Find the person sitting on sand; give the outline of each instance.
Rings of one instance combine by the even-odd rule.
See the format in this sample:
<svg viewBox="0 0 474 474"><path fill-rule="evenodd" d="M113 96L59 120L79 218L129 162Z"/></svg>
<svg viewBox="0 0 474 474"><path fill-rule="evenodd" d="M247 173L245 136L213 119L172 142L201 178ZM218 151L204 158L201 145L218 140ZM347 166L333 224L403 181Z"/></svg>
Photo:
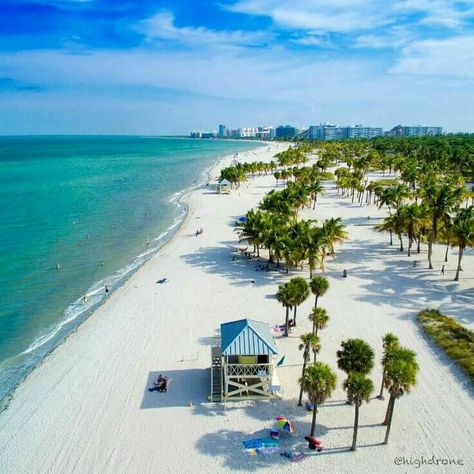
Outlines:
<svg viewBox="0 0 474 474"><path fill-rule="evenodd" d="M149 389L150 393L152 391L162 391L166 389L167 382L167 378L162 376L161 374L160 374L156 382L154 382L154 386L150 388Z"/></svg>

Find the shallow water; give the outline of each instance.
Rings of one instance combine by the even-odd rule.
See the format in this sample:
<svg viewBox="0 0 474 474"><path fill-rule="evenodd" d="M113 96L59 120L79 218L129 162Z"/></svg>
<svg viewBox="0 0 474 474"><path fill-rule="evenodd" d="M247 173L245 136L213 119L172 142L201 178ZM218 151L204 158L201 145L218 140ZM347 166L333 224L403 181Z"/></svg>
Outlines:
<svg viewBox="0 0 474 474"><path fill-rule="evenodd" d="M105 297L105 284L112 291L163 244L183 217L184 210L177 199L183 190L196 185L205 179L204 171L223 155L253 148L258 144L248 142L140 137L0 137L0 400L4 398L32 368L86 318Z"/></svg>

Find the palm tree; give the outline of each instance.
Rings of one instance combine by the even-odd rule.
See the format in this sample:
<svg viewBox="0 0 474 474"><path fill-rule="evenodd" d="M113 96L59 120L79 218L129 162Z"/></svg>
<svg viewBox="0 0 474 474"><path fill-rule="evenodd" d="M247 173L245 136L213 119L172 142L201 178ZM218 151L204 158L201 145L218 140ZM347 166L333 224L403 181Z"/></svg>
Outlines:
<svg viewBox="0 0 474 474"><path fill-rule="evenodd" d="M303 350L303 358L302 379L306 369L307 364L310 360L310 352L312 349L316 360L316 355L319 351L321 346L320 345L319 339L315 334L311 333L307 333L300 337L302 342L299 346L299 350ZM302 406L303 387L301 385L300 392L298 406Z"/></svg>
<svg viewBox="0 0 474 474"><path fill-rule="evenodd" d="M402 234L406 228L406 221L400 209L397 209L396 211L384 219L382 223L375 226L375 229L380 232L385 231L389 231L391 240L390 245L394 244L393 243L392 238L392 232L396 233L399 239L400 243L400 251L404 251L403 246Z"/></svg>
<svg viewBox="0 0 474 474"><path fill-rule="evenodd" d="M439 224L449 212L456 208L459 204L462 198L462 189L451 182L446 181L439 183L438 179L434 176L430 176L426 180L422 193L423 200L429 210L431 218L431 230L429 234L428 247L428 254L429 268L433 270L432 259L433 243L437 238Z"/></svg>
<svg viewBox="0 0 474 474"><path fill-rule="evenodd" d="M326 240L321 228L317 227L309 227L306 236L305 240L305 244L308 262L310 270L310 278L313 278L313 273L318 263L320 268L322 267L323 255L325 251L325 246Z"/></svg>
<svg viewBox="0 0 474 474"><path fill-rule="evenodd" d="M393 416L395 401L404 394L410 391L416 383L416 379L419 368L416 359L416 354L412 351L402 347L393 350L393 356L390 361L386 364L386 377L385 386L390 393L390 397L387 409L386 418L384 422L387 426L384 444L388 444L389 435Z"/></svg>
<svg viewBox="0 0 474 474"><path fill-rule="evenodd" d="M426 217L423 208L419 204L414 203L407 205L409 204L402 205L399 209L404 225L406 231L408 236L408 257L412 256L411 255L411 250L414 240L419 236L422 225Z"/></svg>
<svg viewBox="0 0 474 474"><path fill-rule="evenodd" d="M317 308L318 299L326 293L329 288L329 281L323 275L319 275L311 279L310 285L311 291L314 296L315 296L315 300L314 307Z"/></svg>
<svg viewBox="0 0 474 474"><path fill-rule="evenodd" d="M393 334L389 332L384 335L383 340L383 353L382 364L383 370L381 387L380 392L377 398L381 400L384 399L383 395L383 391L385 384L386 371L386 367L387 363L391 360L391 355L392 357L393 349L399 348L399 341L398 337Z"/></svg>
<svg viewBox="0 0 474 474"><path fill-rule="evenodd" d="M284 336L287 337L289 328L289 311L292 306L293 296L291 287L288 282L287 283L280 285L278 291L276 295L278 301L284 306L286 311L285 320L285 332Z"/></svg>
<svg viewBox="0 0 474 474"><path fill-rule="evenodd" d="M291 300L294 313L293 314L293 325L296 326L296 320L297 310L298 306L302 304L309 296L309 285L303 277L293 277L288 283L290 287L291 295Z"/></svg>
<svg viewBox="0 0 474 474"><path fill-rule="evenodd" d="M344 230L345 226L342 222L342 218L329 218L324 221L322 227L322 234L325 240L325 244L327 245L330 255L335 259L334 245L343 241L348 238L348 233ZM324 252L322 257L322 266L324 270Z"/></svg>
<svg viewBox="0 0 474 474"><path fill-rule="evenodd" d="M313 412L311 430L310 436L313 437L315 433L317 407L330 397L336 387L337 379L336 375L327 364L321 362L317 362L308 366L305 371L299 382L304 392L306 392L310 401L313 405Z"/></svg>
<svg viewBox="0 0 474 474"><path fill-rule="evenodd" d="M355 409L354 427L353 438L351 449L352 451L356 450L357 439L359 419L359 410L363 401L368 402L374 389L374 385L371 379L367 378L364 374L357 372L352 372L345 381L343 387L347 392L348 402L354 405Z"/></svg>
<svg viewBox="0 0 474 474"><path fill-rule="evenodd" d="M363 374L367 374L372 370L374 363L374 352L370 345L361 339L356 338L350 339L341 342L342 349L337 351L338 362L337 360L338 367L349 375L354 372L358 372Z"/></svg>
<svg viewBox="0 0 474 474"><path fill-rule="evenodd" d="M382 188L379 192L379 203L378 208L380 209L385 204L388 208L390 217L392 213L391 208L395 203L395 197L393 192L393 188ZM389 227L390 237L390 245L393 245L392 233L392 229L390 228Z"/></svg>
<svg viewBox="0 0 474 474"><path fill-rule="evenodd" d="M392 196L395 207L398 210L402 204L403 200L407 198L411 195L410 191L407 185L405 184L396 184L392 189Z"/></svg>
<svg viewBox="0 0 474 474"><path fill-rule="evenodd" d="M474 207L470 206L469 208L459 210L453 221L452 233L454 241L458 247L459 251L458 256L458 265L454 281L458 281L461 268L461 263L464 250L467 246L474 246Z"/></svg>
<svg viewBox="0 0 474 474"><path fill-rule="evenodd" d="M320 307L314 307L308 319L313 322L313 333L317 335L318 334L318 330L326 328L329 320L329 317L326 310Z"/></svg>
<svg viewBox="0 0 474 474"><path fill-rule="evenodd" d="M320 180L315 181L309 185L309 189L311 196L312 201L313 199L313 207L312 209L314 210L316 205L318 194L319 194L323 193L324 189L324 187Z"/></svg>

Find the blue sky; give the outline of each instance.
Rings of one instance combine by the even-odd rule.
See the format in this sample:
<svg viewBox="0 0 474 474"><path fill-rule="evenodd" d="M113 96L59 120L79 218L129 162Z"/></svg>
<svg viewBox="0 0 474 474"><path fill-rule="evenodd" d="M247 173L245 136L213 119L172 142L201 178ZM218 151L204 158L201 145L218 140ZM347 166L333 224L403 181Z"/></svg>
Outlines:
<svg viewBox="0 0 474 474"><path fill-rule="evenodd" d="M216 129L219 122L231 127L289 123L301 127L326 121L342 124L360 123L388 128L399 123L439 125L450 131L474 131L474 1L416 0L373 1L365 0L164 0L160 1L84 0L0 0L0 134L73 133L180 134L193 129Z"/></svg>

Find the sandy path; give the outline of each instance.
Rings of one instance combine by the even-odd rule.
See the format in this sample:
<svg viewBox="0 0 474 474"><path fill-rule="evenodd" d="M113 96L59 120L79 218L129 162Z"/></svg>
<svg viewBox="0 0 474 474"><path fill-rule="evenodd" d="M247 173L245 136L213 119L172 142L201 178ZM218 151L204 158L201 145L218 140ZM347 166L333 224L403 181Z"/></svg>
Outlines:
<svg viewBox="0 0 474 474"><path fill-rule="evenodd" d="M423 337L413 320L418 310L427 306L456 311L463 322L473 326L473 301L474 255L467 251L461 284L451 282L456 260L451 255L445 278L426 270L425 255L408 258L387 245L387 236L373 231L367 224L369 214L373 222L384 214L373 207L363 209L336 195L333 185L314 211L306 210L303 215L319 218L341 216L348 225L350 240L339 250L336 262L328 261L327 274L332 288L321 302L332 317L328 328L321 334L323 346L320 358L336 368L335 353L343 337L364 337L380 353L381 336L389 330L399 335L403 344L417 350L421 371L417 389L397 403L390 444L382 446L384 428L378 425L383 418L386 402L375 400L362 408L358 452L346 452L352 437L353 408L346 405L340 372L337 392L320 411L317 430L327 448L321 454L294 465L277 456L250 457L241 451L241 440L265 433L275 416L283 414L295 420L299 434L307 434L311 417L294 405L298 390L296 382L302 368L297 336L311 328L306 318L312 301L308 300L299 311L300 324L294 337L278 340L279 355L286 354L286 364L279 372L284 391L282 401L233 403L226 406L207 403L209 388L210 345L221 322L248 316L273 323L283 321L284 311L274 298L277 284L289 278L284 274L255 272L253 261L231 261L230 248L237 243L232 219L254 206L275 183L271 176L257 178L229 196L218 196L205 188L192 193L188 218L173 240L121 288L20 386L8 410L0 414L0 473L82 472L181 473L238 471L285 472L307 472L316 468L336 472L472 472L474 466L472 451L474 413L471 392L464 376ZM432 457L462 459L464 466L436 466L394 465L395 457L428 458ZM149 393L147 388L160 371L173 378L167 394ZM240 159L270 159L274 153L264 149ZM282 441L285 447L304 447L301 436ZM371 376L378 388L381 374L377 367ZM157 286L156 280L166 275L170 282ZM424 259L414 270L411 263L413 259ZM195 238L194 231L203 226L204 234ZM436 249L435 259L441 260L443 249ZM347 280L340 277L343 269L350 271Z"/></svg>

